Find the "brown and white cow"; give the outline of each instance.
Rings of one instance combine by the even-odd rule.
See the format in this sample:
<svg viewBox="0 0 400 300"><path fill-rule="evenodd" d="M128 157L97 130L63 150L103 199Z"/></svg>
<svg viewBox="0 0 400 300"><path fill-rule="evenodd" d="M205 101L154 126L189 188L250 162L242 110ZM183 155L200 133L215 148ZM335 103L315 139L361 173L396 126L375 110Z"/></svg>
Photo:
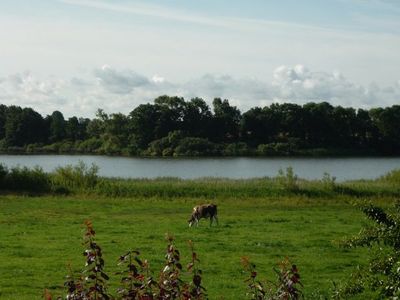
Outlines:
<svg viewBox="0 0 400 300"><path fill-rule="evenodd" d="M199 220L202 218L209 218L210 220L210 226L212 225L214 220L215 220L218 225L217 210L217 205L211 204L203 204L194 207L190 219L188 220L189 226L190 228L193 224L197 224L195 225L198 226Z"/></svg>

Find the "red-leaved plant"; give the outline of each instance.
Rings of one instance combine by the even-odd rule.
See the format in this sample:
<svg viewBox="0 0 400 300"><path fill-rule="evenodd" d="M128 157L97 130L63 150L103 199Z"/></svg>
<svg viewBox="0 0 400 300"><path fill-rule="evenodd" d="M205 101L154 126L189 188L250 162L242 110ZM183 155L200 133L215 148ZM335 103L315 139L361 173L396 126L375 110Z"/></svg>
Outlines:
<svg viewBox="0 0 400 300"><path fill-rule="evenodd" d="M200 300L207 299L206 290L201 284L202 279L201 274L201 270L197 268L198 259L192 242L188 241L191 252L191 261L189 262L185 272L180 260L180 253L174 244L174 238L168 234L166 238L168 242L165 258L165 264L160 272L157 280L154 279L150 270L148 261L140 259L140 255L139 251L129 251L118 259L120 265L125 265L126 269L117 273L122 276L121 281L121 285L117 290L117 296L115 297L108 293L106 284L110 277L104 271L104 261L101 248L95 241L95 232L90 221L85 222L86 230L84 236L84 245L86 249L83 253L86 259L85 267L78 276L74 276L72 272L67 276L67 280L64 284L67 290L66 300L100 300L107 299L130 300L150 300L154 299L161 300L173 299L186 300ZM185 281L182 276L186 271L192 279L189 282ZM47 289L44 295L45 300L53 300L51 295ZM63 299L60 296L56 299Z"/></svg>
<svg viewBox="0 0 400 300"><path fill-rule="evenodd" d="M296 300L302 298L302 293L298 286L302 287L300 280L300 276L297 267L290 262L288 258L279 263L279 268L274 268L274 270L277 275L277 282L268 281L264 283L257 279L257 275L258 275L255 264L251 262L248 257L242 257L241 261L245 270L249 272L249 277L244 281L247 283L249 291L246 295L253 300L290 300L288 299Z"/></svg>
<svg viewBox="0 0 400 300"><path fill-rule="evenodd" d="M67 293L66 300L79 300L94 299L98 300L103 299L107 300L112 298L107 292L106 281L109 280L109 276L104 271L104 260L102 257L102 251L100 246L95 241L95 232L92 223L89 221L85 221L86 229L84 236L84 241L83 243L86 249L83 253L86 259L85 267L81 273L78 279L75 279L71 270L69 275L67 277L67 281L63 284L67 289Z"/></svg>

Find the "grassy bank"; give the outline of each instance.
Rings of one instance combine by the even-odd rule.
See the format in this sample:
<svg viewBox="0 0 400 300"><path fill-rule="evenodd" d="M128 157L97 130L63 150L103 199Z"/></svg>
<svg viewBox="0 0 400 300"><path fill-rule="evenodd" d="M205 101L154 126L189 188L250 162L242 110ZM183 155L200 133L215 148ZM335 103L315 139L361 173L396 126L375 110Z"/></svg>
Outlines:
<svg viewBox="0 0 400 300"><path fill-rule="evenodd" d="M244 180L207 179L197 180L160 179L152 180L123 180L98 178L95 171L88 168L79 170L73 167L48 174L31 175L30 170L9 171L2 178L3 186L0 198L0 292L0 299L40 299L44 289L48 288L55 295L62 293L62 287L69 264L73 270L80 270L84 262L82 255L82 223L90 218L97 232L97 240L103 249L107 273L112 276L109 285L110 291L115 291L118 285L118 277L114 273L118 271L117 258L130 249L140 249L143 258L148 258L152 270L159 271L163 263L166 244L164 235L171 232L176 238L176 243L182 254L184 263L188 262L189 249L186 244L189 239L193 241L201 262L204 284L211 299L244 299L246 291L245 275L240 264L241 256L249 256L264 278L274 279L273 267L286 256L298 265L307 298L313 298L317 293L328 294L334 283L345 279L356 266L365 262L368 254L365 249L348 250L338 247L335 241L358 233L365 220L361 212L353 206L354 201L366 200L385 206L391 204L399 195L399 172L393 172L377 180L349 182L338 184L328 175L318 181L300 181L289 169L275 178ZM207 202L218 203L220 226L209 228L207 221L202 221L199 228L188 228L187 221L193 205ZM4 186L4 182L23 182L22 177L26 180L34 180L23 190ZM29 190L37 176L46 188L42 191Z"/></svg>
<svg viewBox="0 0 400 300"><path fill-rule="evenodd" d="M186 257L190 253L185 241L193 240L201 261L204 277L204 283L211 299L243 299L246 291L244 282L245 276L240 265L240 257L249 256L257 265L259 271L273 279L272 268L286 255L299 266L306 295L310 296L315 291L328 291L332 286L332 280L342 280L353 267L365 259L363 251L351 251L339 248L332 241L357 233L363 220L362 214L348 204L351 199L321 199L314 201L304 197L261 198L245 199L212 199L219 204L220 226L211 228L203 221L199 228L188 228L186 221L193 205L206 199L186 198L166 200L162 198L130 198L120 199L81 197L30 197L8 196L0 198L1 239L0 264L3 270L0 274L0 299L39 299L45 287L50 288L54 294L61 293L61 286L68 271L68 263L75 270L79 270L83 263L81 243L83 220L90 219L94 222L98 241L102 245L108 273L112 274L118 270L116 259L128 249L140 249L143 257L150 259L152 270L158 271L162 265L165 246L164 235L168 232L175 235L178 247ZM110 288L117 289L116 276L111 276Z"/></svg>

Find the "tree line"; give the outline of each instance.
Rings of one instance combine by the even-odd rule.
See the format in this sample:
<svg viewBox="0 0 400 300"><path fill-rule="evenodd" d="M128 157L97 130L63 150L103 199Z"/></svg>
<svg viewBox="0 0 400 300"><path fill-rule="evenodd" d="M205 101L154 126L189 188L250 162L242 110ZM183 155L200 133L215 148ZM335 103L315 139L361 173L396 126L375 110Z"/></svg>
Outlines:
<svg viewBox="0 0 400 300"><path fill-rule="evenodd" d="M164 95L157 98L151 103L139 105L128 114L116 113L108 114L99 108L95 118L79 118L75 116L65 119L61 111L56 111L44 117L33 109L14 106L0 105L0 149L5 152L52 153L88 153L114 155L157 156L282 155L400 155L400 104L385 108L359 109L332 105L326 102L316 103L312 102L301 105L291 103L275 104L263 107L254 107L243 113L237 107L230 105L229 101L215 98L212 103L212 110L202 98L193 98L187 101L181 97Z"/></svg>

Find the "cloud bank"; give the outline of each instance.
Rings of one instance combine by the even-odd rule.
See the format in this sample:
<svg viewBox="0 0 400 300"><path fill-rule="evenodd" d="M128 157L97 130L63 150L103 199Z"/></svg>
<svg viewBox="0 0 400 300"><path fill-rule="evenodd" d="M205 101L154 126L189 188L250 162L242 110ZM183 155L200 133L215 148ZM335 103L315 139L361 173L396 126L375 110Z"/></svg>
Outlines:
<svg viewBox="0 0 400 300"><path fill-rule="evenodd" d="M281 66L272 71L271 81L263 81L253 78L238 78L228 75L207 74L201 77L188 80L184 82L172 82L158 74L149 77L138 73L130 69L119 69L106 65L102 67L69 79L63 79L54 77L40 78L28 72L15 74L0 78L0 103L8 105L16 105L33 108L44 115L50 114L55 110L60 110L67 116L76 115L86 117L93 117L98 108L103 108L106 112L113 113L117 112L128 113L140 104L151 102L156 97L163 94L183 96L187 99L194 97L202 97L210 104L215 96L227 99L243 111L256 106L264 106L276 102L280 103L287 102L302 104L312 101L316 102L327 101L334 105L350 106L358 108L383 107L400 103L400 80L387 87L382 87L373 83L368 86L364 86L353 83L338 71L328 72L315 72L303 65L289 66Z"/></svg>

